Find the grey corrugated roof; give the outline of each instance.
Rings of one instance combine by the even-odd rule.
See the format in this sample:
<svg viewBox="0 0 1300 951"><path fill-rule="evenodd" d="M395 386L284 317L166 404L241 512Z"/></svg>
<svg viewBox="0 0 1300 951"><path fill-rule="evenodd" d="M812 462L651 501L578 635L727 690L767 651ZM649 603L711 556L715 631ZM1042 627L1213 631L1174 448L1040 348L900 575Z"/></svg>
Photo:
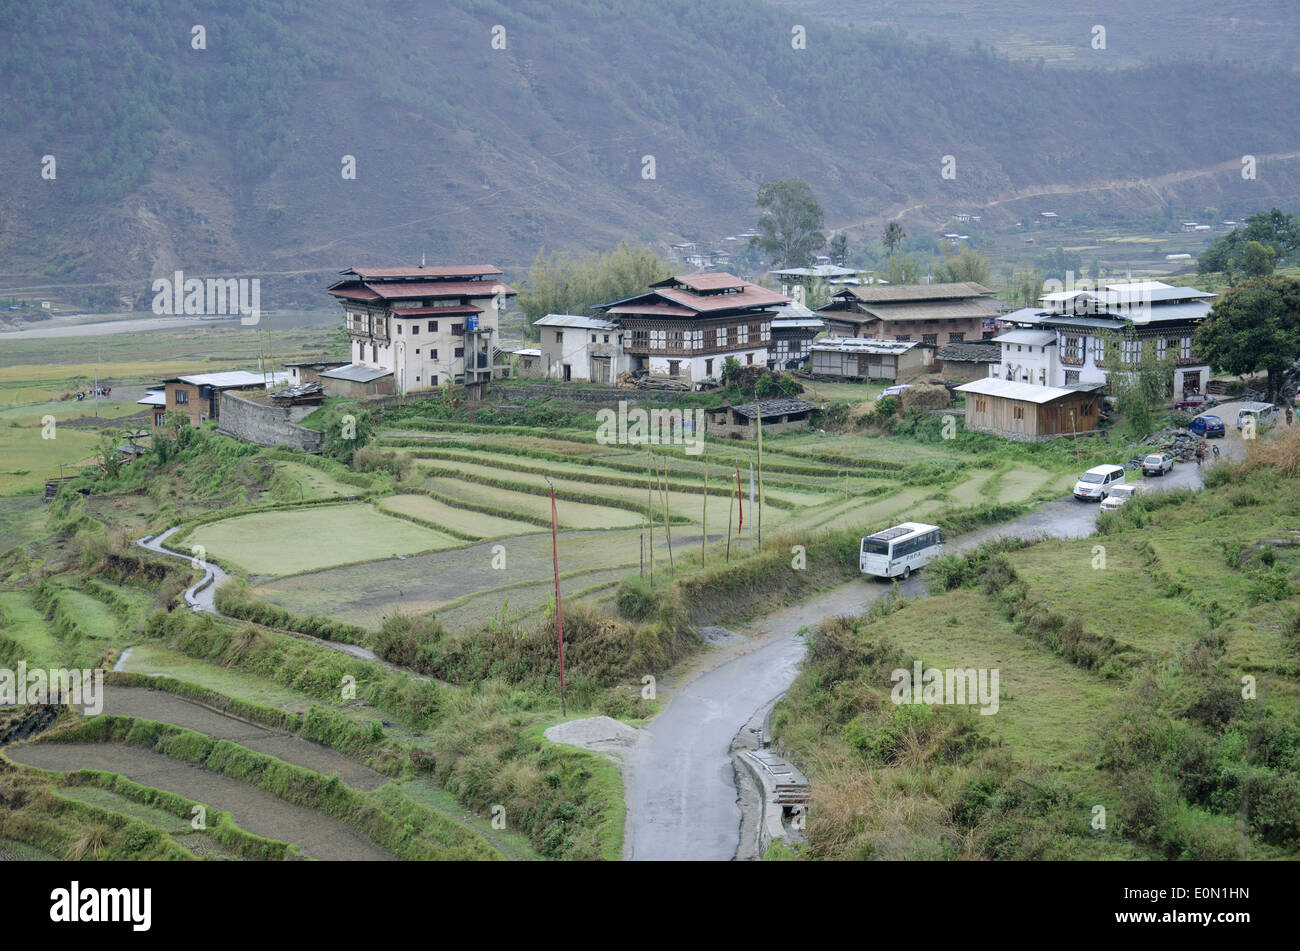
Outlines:
<svg viewBox="0 0 1300 951"><path fill-rule="evenodd" d="M760 402L761 412L764 417L809 411L814 408L812 404L797 398L774 398ZM739 415L752 419L756 416L755 402L726 406Z"/></svg>
<svg viewBox="0 0 1300 951"><path fill-rule="evenodd" d="M898 354L920 345L914 341L903 342L869 338L847 338L827 337L813 342L811 347L812 351L882 354Z"/></svg>
<svg viewBox="0 0 1300 951"><path fill-rule="evenodd" d="M1039 346L1044 346L1055 343L1056 335L1054 331L1044 330L1019 329L1006 332L994 338L994 342Z"/></svg>
<svg viewBox="0 0 1300 951"><path fill-rule="evenodd" d="M287 372L279 371L275 373L265 374L239 370L213 373L186 375L172 378L192 385L213 387L217 389L249 387L276 383L285 381L288 377Z"/></svg>
<svg viewBox="0 0 1300 951"><path fill-rule="evenodd" d="M369 383L386 376L390 376L392 372L385 369L371 367L360 364L351 364L335 369L322 372L320 376L327 378L362 383Z"/></svg>
<svg viewBox="0 0 1300 951"><path fill-rule="evenodd" d="M538 326L554 326L592 330L609 331L618 329L618 324L605 319L578 315L549 314L533 322Z"/></svg>
<svg viewBox="0 0 1300 951"><path fill-rule="evenodd" d="M976 343L956 342L943 345L937 352L938 357L945 361L954 361L996 363L1000 361L1000 347L990 343Z"/></svg>

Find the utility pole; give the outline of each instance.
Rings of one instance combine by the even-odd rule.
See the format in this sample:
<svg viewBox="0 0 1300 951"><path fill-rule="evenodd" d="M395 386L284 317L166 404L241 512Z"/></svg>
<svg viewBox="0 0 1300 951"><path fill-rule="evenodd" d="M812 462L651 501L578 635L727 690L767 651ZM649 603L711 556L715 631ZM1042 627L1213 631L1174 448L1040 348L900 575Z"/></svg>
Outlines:
<svg viewBox="0 0 1300 951"><path fill-rule="evenodd" d="M546 479L551 491L553 554L554 579L560 675L560 687L562 707L562 716L567 716L566 697L561 595L558 565L558 525L555 490L548 475Z"/></svg>

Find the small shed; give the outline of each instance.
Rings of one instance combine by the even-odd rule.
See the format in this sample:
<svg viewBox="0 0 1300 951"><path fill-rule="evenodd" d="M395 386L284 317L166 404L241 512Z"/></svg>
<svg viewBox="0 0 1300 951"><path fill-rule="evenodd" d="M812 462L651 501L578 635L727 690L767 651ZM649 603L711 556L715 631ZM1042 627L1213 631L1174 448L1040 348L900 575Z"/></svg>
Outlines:
<svg viewBox="0 0 1300 951"><path fill-rule="evenodd" d="M955 389L965 397L965 427L970 431L990 433L1017 441L1040 441L1095 432L1098 426L1100 384L1059 388L989 377L959 386Z"/></svg>
<svg viewBox="0 0 1300 951"><path fill-rule="evenodd" d="M809 427L812 412L815 408L812 404L798 398L775 398L754 403L736 404L707 411L707 430L714 435L738 439L757 437L757 420L761 417L764 433L772 434Z"/></svg>
<svg viewBox="0 0 1300 951"><path fill-rule="evenodd" d="M382 368L355 363L319 372L319 379L326 395L359 398L374 396L393 395L395 391L393 372Z"/></svg>
<svg viewBox="0 0 1300 951"><path fill-rule="evenodd" d="M990 367L999 364L1001 356L1001 348L996 342L952 342L941 346L937 352L939 364L937 370L943 374L946 379L966 382L988 377Z"/></svg>

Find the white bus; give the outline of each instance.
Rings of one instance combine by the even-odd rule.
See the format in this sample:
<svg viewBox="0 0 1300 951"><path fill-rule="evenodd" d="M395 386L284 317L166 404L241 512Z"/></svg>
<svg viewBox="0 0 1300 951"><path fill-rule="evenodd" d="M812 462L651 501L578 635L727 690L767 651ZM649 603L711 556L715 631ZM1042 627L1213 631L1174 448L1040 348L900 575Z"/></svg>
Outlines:
<svg viewBox="0 0 1300 951"><path fill-rule="evenodd" d="M938 526L913 522L906 522L861 539L860 569L864 573L887 578L901 575L906 580L912 571L918 569L943 553L942 533Z"/></svg>

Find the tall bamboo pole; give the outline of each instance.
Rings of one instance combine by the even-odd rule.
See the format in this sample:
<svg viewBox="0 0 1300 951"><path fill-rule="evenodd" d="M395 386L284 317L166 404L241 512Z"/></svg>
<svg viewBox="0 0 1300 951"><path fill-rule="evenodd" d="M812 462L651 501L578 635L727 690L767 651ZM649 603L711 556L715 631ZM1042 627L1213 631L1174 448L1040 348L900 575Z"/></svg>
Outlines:
<svg viewBox="0 0 1300 951"><path fill-rule="evenodd" d="M707 536L707 510L708 488L708 472L707 447L704 451L704 489L702 507L701 561L701 567L703 568L705 564L705 560Z"/></svg>
<svg viewBox="0 0 1300 951"><path fill-rule="evenodd" d="M666 456L663 461L663 475L661 485L661 493L665 530L670 562L670 573L675 577L675 567L672 544L669 513L667 483L667 475L668 469Z"/></svg>
<svg viewBox="0 0 1300 951"><path fill-rule="evenodd" d="M647 507L646 511L649 536L649 543L648 552L650 584L652 589L654 582L654 562L655 558L653 550L654 523L652 507L652 488L651 477L653 453L647 448Z"/></svg>
<svg viewBox="0 0 1300 951"><path fill-rule="evenodd" d="M758 510L756 527L757 531L757 550L761 551L762 535L763 490L762 469L762 440L761 407L756 394L755 398L757 426L757 448L758 462L757 466L758 484Z"/></svg>

